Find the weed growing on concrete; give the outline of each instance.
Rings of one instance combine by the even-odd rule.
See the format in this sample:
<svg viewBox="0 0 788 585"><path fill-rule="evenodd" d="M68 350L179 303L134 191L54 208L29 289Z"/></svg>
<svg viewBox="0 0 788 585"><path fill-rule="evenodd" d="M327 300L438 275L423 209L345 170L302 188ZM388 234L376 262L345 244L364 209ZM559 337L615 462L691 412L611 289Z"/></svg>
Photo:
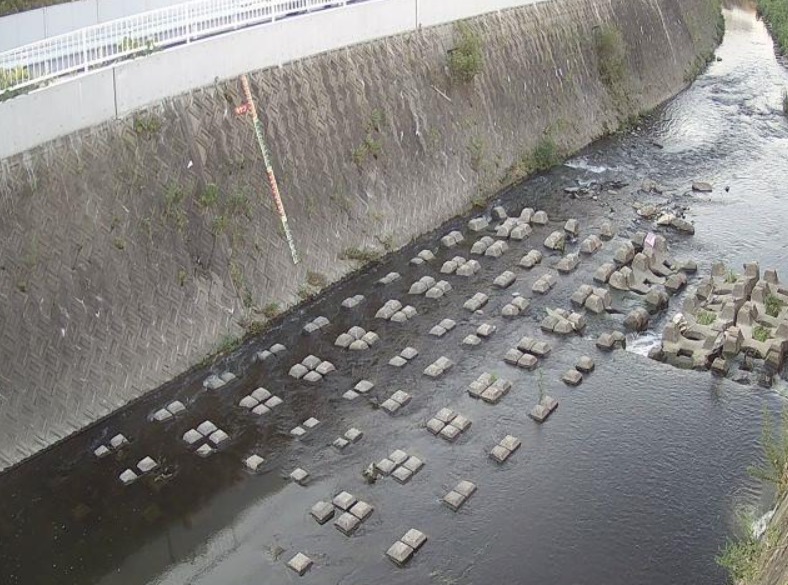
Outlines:
<svg viewBox="0 0 788 585"><path fill-rule="evenodd" d="M780 51L784 53L788 53L788 4L783 0L758 0L758 8L759 12L768 25L776 40Z"/></svg>
<svg viewBox="0 0 788 585"><path fill-rule="evenodd" d="M306 284L300 286L297 292L298 295L301 300L306 300L312 297L312 293L310 287Z"/></svg>
<svg viewBox="0 0 788 585"><path fill-rule="evenodd" d="M219 189L215 184L212 183L207 185L203 191L198 195L197 202L198 206L203 210L214 208L218 203L220 194Z"/></svg>
<svg viewBox="0 0 788 585"><path fill-rule="evenodd" d="M251 206L249 198L245 192L235 192L227 199L226 208L226 213L232 217L245 217L251 221L252 217Z"/></svg>
<svg viewBox="0 0 788 585"><path fill-rule="evenodd" d="M697 320L698 324L702 325L707 326L711 325L716 320L716 316L713 312L707 311L702 311L697 315Z"/></svg>
<svg viewBox="0 0 788 585"><path fill-rule="evenodd" d="M236 335L226 334L220 341L218 345L215 354L221 354L230 352L236 349L241 345L242 339Z"/></svg>
<svg viewBox="0 0 788 585"><path fill-rule="evenodd" d="M268 319L272 319L278 315L280 311L280 307L278 303L274 302L270 302L262 308L262 314Z"/></svg>
<svg viewBox="0 0 788 585"><path fill-rule="evenodd" d="M765 300L766 313L770 316L777 318L784 304L777 296L770 294Z"/></svg>
<svg viewBox="0 0 788 585"><path fill-rule="evenodd" d="M761 559L776 546L779 534L775 526L768 527L765 533L758 539L753 532L753 527L755 520L752 514L737 513L738 532L743 535L734 541L729 540L724 548L716 558L716 562L728 572L731 582L741 585L751 585L756 581L760 573L762 564Z"/></svg>
<svg viewBox="0 0 788 585"><path fill-rule="evenodd" d="M265 322L258 320L244 320L241 324L245 331L245 338L247 338L259 335L265 332L266 328Z"/></svg>
<svg viewBox="0 0 788 585"><path fill-rule="evenodd" d="M228 217L223 214L214 219L211 227L211 231L215 237L217 237L224 233L229 225L229 221Z"/></svg>
<svg viewBox="0 0 788 585"><path fill-rule="evenodd" d="M156 135L161 130L161 122L158 117L153 114L140 114L142 115L135 116L133 122L133 131L139 136L147 140Z"/></svg>
<svg viewBox="0 0 788 585"><path fill-rule="evenodd" d="M384 236L376 236L376 238L383 247L386 252L391 252L394 248L394 234L388 234Z"/></svg>
<svg viewBox="0 0 788 585"><path fill-rule="evenodd" d="M731 268L727 273L726 275L725 282L729 284L733 284L734 283L738 280L739 276Z"/></svg>
<svg viewBox="0 0 788 585"><path fill-rule="evenodd" d="M164 195L164 219L172 222L180 232L186 227L187 221L186 213L182 207L184 199L184 192L177 184L169 184Z"/></svg>
<svg viewBox="0 0 788 585"><path fill-rule="evenodd" d="M339 260L347 260L357 262L361 264L366 264L379 259L380 254L376 249L366 248L348 247L339 254Z"/></svg>
<svg viewBox="0 0 788 585"><path fill-rule="evenodd" d="M782 96L782 106L783 112L785 116L788 116L788 90L784 90Z"/></svg>
<svg viewBox="0 0 788 585"><path fill-rule="evenodd" d="M360 169L370 157L377 159L382 154L383 148L380 139L376 138L376 134L379 134L383 123L383 114L381 110L374 110L365 125L365 136L361 145L351 151L351 157L354 162Z"/></svg>
<svg viewBox="0 0 788 585"><path fill-rule="evenodd" d="M460 83L469 83L483 70L484 64L481 40L466 22L457 22L454 29L455 36L458 40L455 48L449 51L448 62L449 71L452 79Z"/></svg>
<svg viewBox="0 0 788 585"><path fill-rule="evenodd" d="M179 268L177 278L178 276L178 280L179 286L183 287L187 281L188 275L187 271L183 268Z"/></svg>
<svg viewBox="0 0 788 585"><path fill-rule="evenodd" d="M17 281L16 286L17 290L22 293L26 293L28 289L28 284L26 280L21 280Z"/></svg>
<svg viewBox="0 0 788 585"><path fill-rule="evenodd" d="M366 129L367 133L380 132L384 121L384 115L382 111L378 109L372 110L372 112L367 123L367 127Z"/></svg>
<svg viewBox="0 0 788 585"><path fill-rule="evenodd" d="M113 245L119 250L124 250L126 245L124 240L123 239L118 237L113 240Z"/></svg>
<svg viewBox="0 0 788 585"><path fill-rule="evenodd" d="M485 154L484 142L481 137L478 136L471 139L468 149L471 157L470 166L473 171L478 173L481 170Z"/></svg>
<svg viewBox="0 0 788 585"><path fill-rule="evenodd" d="M752 467L748 470L751 476L774 485L778 491L778 497L785 495L788 491L788 407L782 412L779 430L774 429L770 413L766 409L764 412L761 439L764 461L760 467Z"/></svg>
<svg viewBox="0 0 788 585"><path fill-rule="evenodd" d="M328 285L328 281L326 276L319 272L311 271L307 271L307 285L321 289Z"/></svg>
<svg viewBox="0 0 788 585"><path fill-rule="evenodd" d="M595 42L598 61L598 67L600 76L603 82L610 90L624 81L626 72L626 53L623 39L619 30L613 27L605 27L597 30Z"/></svg>
<svg viewBox="0 0 788 585"><path fill-rule="evenodd" d="M771 336L771 329L767 327L761 325L757 325L753 330L752 335L755 340L761 342L766 342Z"/></svg>

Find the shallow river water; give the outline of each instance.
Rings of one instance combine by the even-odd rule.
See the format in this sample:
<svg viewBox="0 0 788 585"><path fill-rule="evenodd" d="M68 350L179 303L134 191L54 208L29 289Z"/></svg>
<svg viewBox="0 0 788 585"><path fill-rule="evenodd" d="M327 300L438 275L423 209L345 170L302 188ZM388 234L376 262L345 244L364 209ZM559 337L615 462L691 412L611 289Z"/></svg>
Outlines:
<svg viewBox="0 0 788 585"><path fill-rule="evenodd" d="M274 329L213 368L233 370L239 379L218 391L205 392L201 383L209 371L194 371L0 477L0 584L75 585L334 583L525 583L561 585L720 585L726 578L713 559L735 528L738 507L764 512L771 504L769 490L748 476L747 467L758 460L762 412L782 408L783 380L770 390L738 384L700 372L680 371L643 357L682 300L680 296L626 352L598 353L592 342L600 332L621 327L623 315L591 316L583 337L549 338L554 350L542 365L546 390L561 402L557 412L541 427L525 416L539 395L537 375L505 365L500 358L524 335L546 338L537 328L545 307L569 307L569 295L612 256L618 242L649 225L637 221L632 202L683 205L698 231L693 238L667 233L673 256L697 260L702 274L719 258L735 266L756 258L788 279L788 186L788 122L779 109L788 74L775 58L770 37L750 8L726 9L727 32L716 62L686 91L658 111L633 134L597 143L558 169L511 189L498 200L512 213L527 205L547 210L553 222L496 260L482 258L483 271L471 278L449 277L454 289L439 301L406 295L411 283L456 254L468 256L471 238L452 251L439 250L435 262L416 268L407 262L422 247L438 250L437 238L453 228L463 229L468 218L459 218L282 320ZM527 316L505 322L499 310L515 290L531 297L531 283L557 259L549 256L530 273L516 267L520 257L570 217L579 217L584 234L595 233L602 218L613 217L622 233L544 297L534 298ZM309 517L311 505L346 489L376 509L351 539ZM388 477L367 485L360 471L398 447L425 460L426 466L405 486ZM230 434L229 445L207 459L200 459L179 439L185 431L208 418ZM474 424L452 445L425 431L424 422L445 405L469 417ZM495 407L469 398L464 388L484 370L513 381L513 390ZM311 353L336 363L338 370L316 387L288 378L289 367ZM397 568L383 554L411 526L430 538L405 569ZM337 335L355 324L378 331L382 341L361 356L333 346ZM236 406L240 398L261 385L284 398L282 406L257 420ZM390 297L415 305L420 315L403 325L374 320L374 312ZM451 512L439 499L462 478L476 482L479 490L458 513ZM578 389L563 385L559 376L585 353L598 365ZM148 454L162 464L159 471L124 488L117 476ZM502 466L488 460L487 451L507 433L521 438L523 446ZM402 388L414 397L398 416L391 417L373 405ZM185 414L165 424L149 422L150 414L176 397L188 406ZM120 431L132 441L123 451L97 461L91 451ZM459 343L482 322L495 323L499 330L479 347L469 350ZM442 354L458 364L437 382L423 376L421 370ZM363 377L376 383L370 397L347 402L341 394ZM352 425L364 431L364 439L340 452L330 443ZM300 578L284 565L299 550L316 562L310 572ZM289 350L273 362L253 363L254 351L282 342ZM410 344L420 355L401 371L387 365L388 359ZM478 290L491 296L482 316L463 310L462 303ZM323 423L303 440L292 440L288 431L312 415ZM491 279L507 268L518 273L518 281L506 291L492 289ZM332 322L323 333L305 337L300 327L320 314ZM457 320L458 327L440 340L426 333L446 316ZM252 452L266 457L262 474L250 475L240 461ZM300 466L313 476L306 488L291 483L286 476ZM344 297L365 293L367 302L351 312L338 307ZM692 180L710 181L716 189L704 195L690 193ZM637 190L647 178L664 186L662 194ZM374 282L394 269L403 279L384 287ZM636 306L634 297L616 295L616 307ZM568 195L565 186L589 186L588 194Z"/></svg>

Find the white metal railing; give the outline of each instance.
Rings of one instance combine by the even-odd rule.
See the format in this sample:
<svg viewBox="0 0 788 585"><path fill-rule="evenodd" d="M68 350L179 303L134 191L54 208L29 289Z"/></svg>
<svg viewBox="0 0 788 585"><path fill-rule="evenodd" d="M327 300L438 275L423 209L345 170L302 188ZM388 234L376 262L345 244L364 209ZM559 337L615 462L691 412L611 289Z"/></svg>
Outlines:
<svg viewBox="0 0 788 585"><path fill-rule="evenodd" d="M334 7L338 7L365 0L197 0L102 23L0 53L0 94L36 86L55 78L89 70L118 60L144 55L153 51L241 28Z"/></svg>

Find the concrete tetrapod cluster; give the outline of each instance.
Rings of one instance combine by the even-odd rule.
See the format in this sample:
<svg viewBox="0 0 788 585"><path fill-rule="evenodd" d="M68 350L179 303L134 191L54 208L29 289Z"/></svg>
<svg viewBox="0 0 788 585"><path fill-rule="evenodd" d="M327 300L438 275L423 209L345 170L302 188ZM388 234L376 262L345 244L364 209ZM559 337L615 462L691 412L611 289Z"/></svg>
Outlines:
<svg viewBox="0 0 788 585"><path fill-rule="evenodd" d="M770 387L773 375L783 369L788 351L788 289L781 287L776 270L767 270L761 279L760 267L755 261L744 265L744 273L737 274L720 263L713 265L710 276L703 278L690 298L685 301L683 314L678 315L664 328L662 346L652 351L651 357L682 368L709 369L720 375L728 375L733 361L740 360L739 372L733 378L742 383L749 382L749 372L757 365L763 366L758 382Z"/></svg>

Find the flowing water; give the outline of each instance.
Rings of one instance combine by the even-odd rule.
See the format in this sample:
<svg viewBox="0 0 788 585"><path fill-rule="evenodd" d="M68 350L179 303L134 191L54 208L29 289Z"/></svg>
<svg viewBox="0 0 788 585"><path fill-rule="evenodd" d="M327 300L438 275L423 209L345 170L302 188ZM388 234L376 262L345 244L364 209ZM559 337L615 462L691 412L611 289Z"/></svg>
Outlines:
<svg viewBox="0 0 788 585"><path fill-rule="evenodd" d="M788 74L776 60L769 35L750 7L726 9L727 33L716 60L693 86L650 117L636 132L597 143L562 167L509 190L499 201L513 212L527 205L546 209L554 222L496 260L482 259L483 271L471 279L450 277L454 290L439 301L406 295L410 283L436 268L410 266L407 261L422 247L436 248L437 237L468 220L460 218L282 320L273 331L236 352L214 371L231 368L240 378L219 391L207 392L200 386L208 371L192 372L0 477L0 584L192 584L219 585L283 583L550 583L554 585L723 584L726 577L713 558L735 529L737 508L745 505L762 514L773 495L745 471L759 456L758 441L764 409L781 409L783 381L770 390L738 384L703 373L677 370L643 357L659 338L664 321L682 306L679 297L645 334L629 340L630 351L601 354L592 345L597 334L621 325L623 315L591 316L585 336L550 340L554 351L543 363L544 387L561 402L553 417L540 427L525 416L539 395L537 375L504 365L500 358L522 335L542 336L537 325L545 307L569 307L569 297L615 249L615 241L560 282L552 293L534 300L527 316L504 322L499 310L514 289L530 295L530 285L555 258L529 273L513 267L522 254L573 215L590 234L604 217L614 217L624 236L649 227L638 221L630 205L635 201L686 207L698 233L692 238L669 235L673 255L697 260L703 273L718 258L735 266L755 258L787 277L788 121L779 109ZM375 505L374 513L351 539L309 518L311 505L344 489ZM404 486L387 477L369 486L361 477L362 468L399 447L426 460L425 468ZM231 435L230 445L205 460L187 450L179 436L208 417ZM350 402L340 396L362 377L375 381L374 398L379 401L401 388L414 397L400 416L390 417L364 398ZM453 445L433 437L422 427L425 420L446 405L474 420L471 428ZM514 381L514 390L495 407L470 399L464 388L485 369ZM339 369L315 388L288 378L287 369L310 352L335 363ZM411 526L424 531L430 539L405 569L396 568L382 553ZM382 341L363 355L350 355L332 345L335 336L355 324L377 330ZM237 407L239 398L261 385L285 398L283 406L255 421ZM374 321L375 310L389 297L415 304L420 315L405 325ZM459 513L450 512L439 499L461 479L473 480L480 488ZM597 369L576 389L561 384L559 377L584 352L596 359ZM123 488L117 475L148 454L161 463L160 471ZM501 467L487 459L488 450L507 433L519 437L524 445ZM149 422L149 414L176 397L188 405L186 414L166 424ZM492 338L471 351L459 341L484 320L499 326ZM132 440L124 451L97 461L91 451L119 431ZM427 380L420 371L440 355L450 356L458 365L438 381ZM365 431L364 439L340 453L329 444L352 425ZM281 341L289 350L275 363L253 363L254 351ZM311 571L299 579L284 563L299 550L316 561ZM480 289L492 296L483 316L463 311L462 302ZM421 351L415 362L398 371L385 362L408 344ZM300 442L289 438L289 430L312 415L323 424ZM518 272L518 282L506 292L490 288L491 279L508 267ZM457 329L438 341L425 333L445 316L458 320ZM247 474L239 461L254 451L266 458L263 474ZM302 325L319 314L332 320L327 332L306 337ZM313 475L307 488L291 484L286 477L298 465ZM360 310L339 309L342 298L361 292L368 297ZM698 196L688 190L693 180L711 181L715 192ZM384 288L374 282L393 269L404 277ZM662 194L636 189L646 179L663 184ZM468 251L470 240L456 250L438 252L437 262ZM636 304L631 296L616 295L615 305L623 310ZM587 186L580 194L563 192L566 186Z"/></svg>

